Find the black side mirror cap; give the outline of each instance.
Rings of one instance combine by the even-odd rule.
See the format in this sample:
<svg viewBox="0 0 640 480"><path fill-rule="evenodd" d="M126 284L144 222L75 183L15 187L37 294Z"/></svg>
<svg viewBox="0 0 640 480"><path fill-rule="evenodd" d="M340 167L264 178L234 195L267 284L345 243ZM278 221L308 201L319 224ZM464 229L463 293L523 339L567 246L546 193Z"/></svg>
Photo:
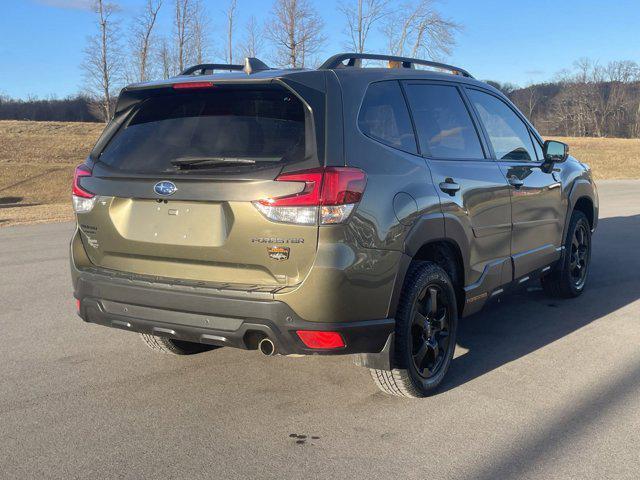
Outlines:
<svg viewBox="0 0 640 480"><path fill-rule="evenodd" d="M569 146L562 142L552 140L548 140L544 142L543 150L544 160L547 163L559 163L564 162L568 158L569 152Z"/></svg>

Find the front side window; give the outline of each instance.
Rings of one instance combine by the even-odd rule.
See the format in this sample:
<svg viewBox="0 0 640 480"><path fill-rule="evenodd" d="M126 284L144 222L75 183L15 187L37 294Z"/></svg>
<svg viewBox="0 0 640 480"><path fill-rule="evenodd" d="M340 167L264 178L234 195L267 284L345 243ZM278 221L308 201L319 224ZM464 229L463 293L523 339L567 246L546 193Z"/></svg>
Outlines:
<svg viewBox="0 0 640 480"><path fill-rule="evenodd" d="M399 83L394 81L372 83L367 90L358 119L359 128L365 135L389 146L411 153L416 154L417 150L415 138L406 104Z"/></svg>
<svg viewBox="0 0 640 480"><path fill-rule="evenodd" d="M467 109L457 88L453 86L428 84L407 84L406 89L407 95L415 123L421 148L423 154L439 159L484 159L484 155L477 132Z"/></svg>
<svg viewBox="0 0 640 480"><path fill-rule="evenodd" d="M468 94L486 130L497 159L501 160L536 161L536 155L529 131L526 125L505 102L492 95L476 90L468 90Z"/></svg>

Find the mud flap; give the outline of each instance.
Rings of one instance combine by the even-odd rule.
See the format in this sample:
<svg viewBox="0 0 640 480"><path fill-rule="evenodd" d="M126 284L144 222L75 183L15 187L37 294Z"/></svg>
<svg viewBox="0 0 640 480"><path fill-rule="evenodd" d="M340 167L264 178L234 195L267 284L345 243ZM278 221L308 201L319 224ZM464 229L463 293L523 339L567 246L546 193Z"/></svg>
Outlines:
<svg viewBox="0 0 640 480"><path fill-rule="evenodd" d="M394 355L395 333L393 332L389 334L389 335L382 350L376 353L362 353L354 355L353 361L356 366L381 370L386 370L391 371L394 367Z"/></svg>

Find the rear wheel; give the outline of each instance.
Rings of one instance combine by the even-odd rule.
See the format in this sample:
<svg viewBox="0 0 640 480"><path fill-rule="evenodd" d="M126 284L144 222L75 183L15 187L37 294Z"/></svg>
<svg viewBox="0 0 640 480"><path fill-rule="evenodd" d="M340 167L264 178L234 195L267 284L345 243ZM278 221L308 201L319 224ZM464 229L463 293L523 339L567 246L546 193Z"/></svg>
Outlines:
<svg viewBox="0 0 640 480"><path fill-rule="evenodd" d="M457 304L453 286L448 274L441 268L432 262L421 262L413 264L404 283L396 318L395 345L395 363L398 367L390 371L386 370L369 369L377 386L386 393L398 396L411 397L423 397L433 394L442 381L450 365L455 348L457 327Z"/></svg>
<svg viewBox="0 0 640 480"><path fill-rule="evenodd" d="M151 349L160 353L179 355L190 355L212 350L219 347L203 344L179 340L153 335L140 333L140 335L145 344Z"/></svg>
<svg viewBox="0 0 640 480"><path fill-rule="evenodd" d="M552 296L567 298L577 297L583 292L587 279L591 254L591 230L589 222L585 214L580 211L574 211L572 215L564 246L565 250L562 261L553 272L542 278L541 283L545 292Z"/></svg>

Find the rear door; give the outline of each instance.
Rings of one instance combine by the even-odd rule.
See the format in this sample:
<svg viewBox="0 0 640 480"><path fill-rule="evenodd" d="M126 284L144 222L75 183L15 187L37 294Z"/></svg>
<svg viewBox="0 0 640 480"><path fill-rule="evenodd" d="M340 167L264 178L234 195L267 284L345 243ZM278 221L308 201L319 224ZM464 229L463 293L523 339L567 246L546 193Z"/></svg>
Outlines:
<svg viewBox="0 0 640 480"><path fill-rule="evenodd" d="M468 242L469 268L466 277L468 286L477 282L480 289L497 287L501 282L511 280L510 253L511 221L511 207L509 186L497 164L490 159L461 91L457 85L452 83L406 82L404 86L419 139L421 154L427 157L434 183L437 187L446 220L447 236L453 237L457 234L463 238L459 241ZM490 278L482 277L485 270Z"/></svg>
<svg viewBox="0 0 640 480"><path fill-rule="evenodd" d="M566 208L562 201L561 184L556 179L553 172L542 168L541 148L535 144L528 126L506 102L491 93L476 89L467 89L468 96L483 124L494 156L512 188L512 214L513 222L512 251L515 278L521 277L534 270L548 265L558 258Z"/></svg>
<svg viewBox="0 0 640 480"><path fill-rule="evenodd" d="M141 275L235 285L276 287L300 283L315 259L318 231L317 220L313 213L286 223L267 218L258 201L296 194L309 187L306 183L275 181L280 173L320 167L310 107L300 97L282 86L272 85L223 85L202 89L166 89L155 92L132 108L127 119L96 159L91 176L82 179L82 187L99 196L91 212L78 215L79 228L90 260L98 267Z"/></svg>

